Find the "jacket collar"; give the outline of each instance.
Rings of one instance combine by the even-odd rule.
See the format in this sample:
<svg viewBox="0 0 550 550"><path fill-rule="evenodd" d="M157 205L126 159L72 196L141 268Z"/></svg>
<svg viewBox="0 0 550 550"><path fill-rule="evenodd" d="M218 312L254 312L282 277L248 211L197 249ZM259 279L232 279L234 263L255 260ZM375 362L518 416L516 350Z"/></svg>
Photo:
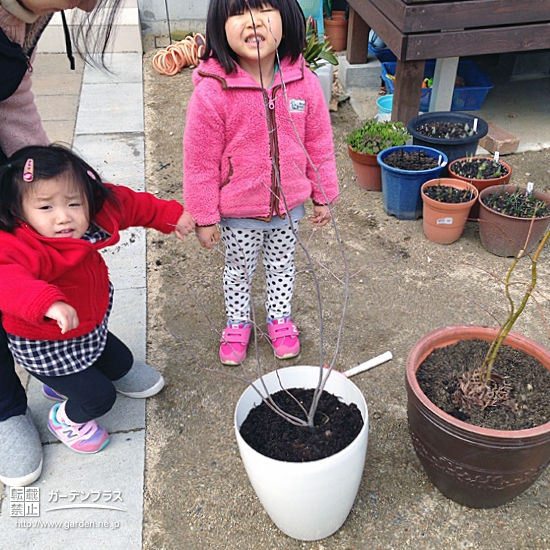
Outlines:
<svg viewBox="0 0 550 550"><path fill-rule="evenodd" d="M193 78L195 85L203 78L214 78L220 81L224 89L253 88L260 89L260 87L249 74L236 64L236 71L227 74L219 62L213 58L205 61L201 62L196 71ZM296 63L290 63L287 59L282 60L279 71L277 72L273 86L280 86L283 82L286 84L303 79L305 67L305 60L301 57Z"/></svg>

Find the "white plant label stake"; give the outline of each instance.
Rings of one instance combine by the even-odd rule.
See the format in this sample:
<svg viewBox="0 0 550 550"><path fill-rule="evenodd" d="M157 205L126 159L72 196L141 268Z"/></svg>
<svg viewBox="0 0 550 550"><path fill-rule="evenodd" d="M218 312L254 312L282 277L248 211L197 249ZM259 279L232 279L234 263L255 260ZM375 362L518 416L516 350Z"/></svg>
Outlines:
<svg viewBox="0 0 550 550"><path fill-rule="evenodd" d="M526 191L526 195L530 195L532 192L534 188L534 183L532 182L528 182L527 184Z"/></svg>
<svg viewBox="0 0 550 550"><path fill-rule="evenodd" d="M475 133L477 130L478 118L474 118L473 125L473 129Z"/></svg>
<svg viewBox="0 0 550 550"><path fill-rule="evenodd" d="M494 156L494 161L497 162L499 161L499 151L495 151Z"/></svg>

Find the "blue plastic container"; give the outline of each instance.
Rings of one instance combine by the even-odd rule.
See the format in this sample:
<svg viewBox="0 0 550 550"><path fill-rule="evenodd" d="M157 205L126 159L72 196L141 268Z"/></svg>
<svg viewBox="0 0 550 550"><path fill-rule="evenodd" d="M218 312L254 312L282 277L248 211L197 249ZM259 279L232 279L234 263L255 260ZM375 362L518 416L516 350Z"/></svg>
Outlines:
<svg viewBox="0 0 550 550"><path fill-rule="evenodd" d="M486 75L482 72L474 61L466 60L459 62L457 70L457 76L463 79L465 86L454 88L451 106L451 111L474 111L480 109L490 89L492 89L493 85ZM397 63L395 62L383 62L381 65L381 75L382 79L385 83L387 94L393 94L394 90L394 83L388 76L395 76ZM427 112L429 108L432 90L431 88L422 88L421 93L420 111ZM435 70L435 61L426 61L425 66L424 78L433 78Z"/></svg>
<svg viewBox="0 0 550 550"><path fill-rule="evenodd" d="M381 168L383 200L385 210L388 215L392 215L401 220L414 220L421 217L423 205L420 192L422 184L439 176L443 167L447 165L447 158L445 154L438 150L422 146L408 145L388 148L377 155L377 160ZM398 150L402 150L408 153L416 151L423 151L429 156L436 159L441 158L441 165L427 170L412 171L397 169L385 164L385 159L390 155Z"/></svg>

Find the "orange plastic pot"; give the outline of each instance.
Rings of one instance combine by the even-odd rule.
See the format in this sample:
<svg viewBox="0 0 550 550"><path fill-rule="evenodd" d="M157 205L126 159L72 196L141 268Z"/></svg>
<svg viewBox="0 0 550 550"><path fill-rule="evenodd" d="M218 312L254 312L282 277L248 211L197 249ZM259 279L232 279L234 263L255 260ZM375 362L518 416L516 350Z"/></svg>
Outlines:
<svg viewBox="0 0 550 550"><path fill-rule="evenodd" d="M421 195L423 203L423 228L425 236L432 241L441 244L450 244L459 239L462 234L472 206L476 203L478 195L478 191L475 186L465 181L461 181L450 178L441 178L428 181L421 186ZM473 195L472 200L462 203L448 203L436 201L425 195L424 191L427 187L438 186L436 185L449 186L459 189L467 189L471 191Z"/></svg>
<svg viewBox="0 0 550 550"><path fill-rule="evenodd" d="M448 173L449 177L462 181L466 181L474 185L480 192L484 189L488 187L507 184L510 181L512 173L512 167L508 164L500 159L499 158L499 163L505 166L508 171L507 175L495 178L483 179L468 178L461 176L454 171L456 168L456 163L463 161L470 160L471 157L466 157L464 158L456 159L448 165ZM480 209L478 201L472 207L470 213L470 217L475 219L479 218ZM479 156L473 158L481 158L492 161L493 157L483 157Z"/></svg>
<svg viewBox="0 0 550 550"><path fill-rule="evenodd" d="M356 180L358 186L363 189L373 191L382 191L381 170L377 160L377 155L373 154L366 154L354 151L348 144L348 152L351 159Z"/></svg>
<svg viewBox="0 0 550 550"><path fill-rule="evenodd" d="M347 46L348 20L344 19L345 13L344 11L332 11L332 19L324 19L325 36L329 41L333 48L336 52L345 50Z"/></svg>
<svg viewBox="0 0 550 550"><path fill-rule="evenodd" d="M418 368L434 349L448 346L459 341L477 339L492 341L497 333L497 328L468 325L444 327L428 334L418 341L409 354L406 367L406 386L408 398L408 418L410 434L417 455L429 478L444 495L461 504L476 508L491 508L505 504L530 487L539 477L550 463L550 423L526 430L505 431L483 428L466 423L444 412L432 403L422 391L415 376ZM510 333L503 343L523 351L538 359L550 372L550 352L536 342L516 333Z"/></svg>

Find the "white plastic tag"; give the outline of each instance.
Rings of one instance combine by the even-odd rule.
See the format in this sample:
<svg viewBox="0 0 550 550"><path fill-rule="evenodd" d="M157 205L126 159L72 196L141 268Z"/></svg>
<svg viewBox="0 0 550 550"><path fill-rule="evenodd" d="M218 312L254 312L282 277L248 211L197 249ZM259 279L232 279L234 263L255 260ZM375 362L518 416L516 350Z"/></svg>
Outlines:
<svg viewBox="0 0 550 550"><path fill-rule="evenodd" d="M495 151L494 156L494 161L497 162L499 161L499 151Z"/></svg>
<svg viewBox="0 0 550 550"><path fill-rule="evenodd" d="M532 182L528 182L527 185L526 190L526 194L531 194L534 188L534 183Z"/></svg>
<svg viewBox="0 0 550 550"><path fill-rule="evenodd" d="M439 225L451 225L453 222L453 218L449 217L445 218L444 218L436 220L436 224Z"/></svg>
<svg viewBox="0 0 550 550"><path fill-rule="evenodd" d="M479 118L474 118L473 124L473 128L474 132L477 131L478 119Z"/></svg>

